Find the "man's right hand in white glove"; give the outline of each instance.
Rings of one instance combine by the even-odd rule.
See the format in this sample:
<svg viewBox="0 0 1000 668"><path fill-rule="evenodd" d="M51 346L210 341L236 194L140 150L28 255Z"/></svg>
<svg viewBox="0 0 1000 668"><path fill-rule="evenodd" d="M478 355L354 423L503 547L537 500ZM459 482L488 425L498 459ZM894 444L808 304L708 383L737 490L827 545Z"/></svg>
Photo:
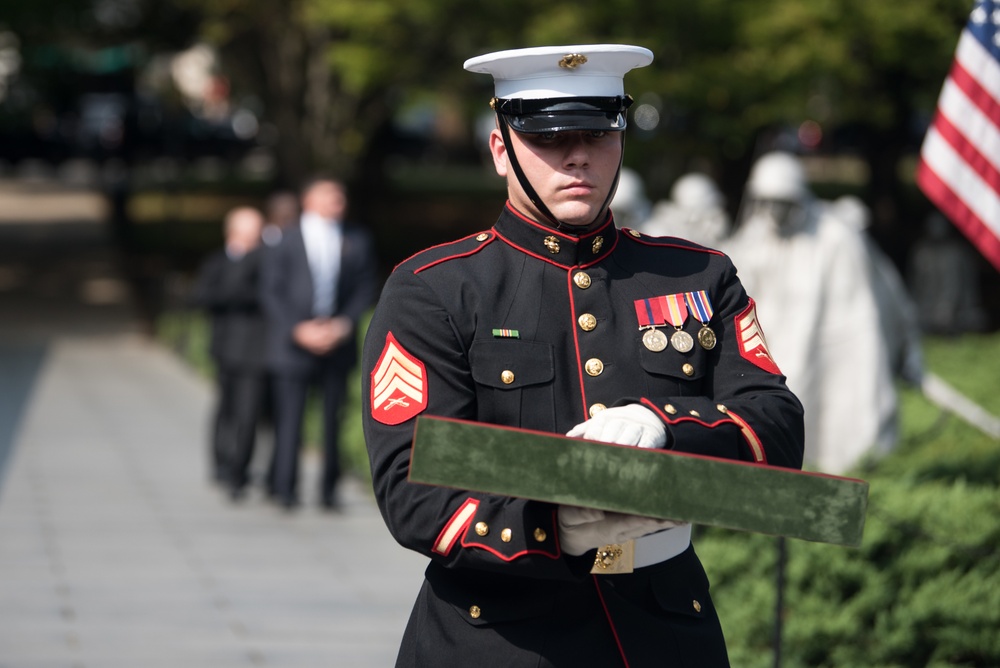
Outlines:
<svg viewBox="0 0 1000 668"><path fill-rule="evenodd" d="M646 535L684 524L679 522L604 511L600 510L563 505L558 507L558 522L560 542L563 551L578 557L590 550L610 544L619 544Z"/></svg>

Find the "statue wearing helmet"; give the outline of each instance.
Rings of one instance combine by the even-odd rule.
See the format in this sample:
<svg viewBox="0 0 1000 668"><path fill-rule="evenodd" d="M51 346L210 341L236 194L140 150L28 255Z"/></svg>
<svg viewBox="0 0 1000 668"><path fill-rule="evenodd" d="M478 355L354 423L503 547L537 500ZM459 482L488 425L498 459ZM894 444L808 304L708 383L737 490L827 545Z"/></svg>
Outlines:
<svg viewBox="0 0 1000 668"><path fill-rule="evenodd" d="M777 152L764 155L753 167L746 187L739 225L723 248L732 256L746 289L756 300L759 319L768 334L768 344L789 385L804 404L806 419L806 464L817 470L837 474L853 469L868 454L882 454L894 447L897 405L889 354L881 322L882 314L875 291L875 271L862 233L837 218L829 205L813 197L802 162L793 154Z"/></svg>
<svg viewBox="0 0 1000 668"><path fill-rule="evenodd" d="M671 199L656 204L649 219L640 229L644 233L657 236L671 236L683 238L708 247L718 247L730 229L729 219L724 207L725 200L721 192L711 178L701 173L693 172L680 177L674 184L671 190Z"/></svg>

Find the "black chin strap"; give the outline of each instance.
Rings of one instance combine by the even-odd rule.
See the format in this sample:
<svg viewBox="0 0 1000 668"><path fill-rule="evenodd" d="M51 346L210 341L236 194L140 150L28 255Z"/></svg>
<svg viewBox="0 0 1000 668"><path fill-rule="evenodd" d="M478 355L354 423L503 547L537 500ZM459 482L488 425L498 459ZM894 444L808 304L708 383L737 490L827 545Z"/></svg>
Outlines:
<svg viewBox="0 0 1000 668"><path fill-rule="evenodd" d="M619 162L612 185L595 219L585 226L575 226L564 224L555 217L539 196L527 178L517 159L511 138L509 126L505 115L498 114L500 122L498 123L508 156L510 164L522 188L529 199L542 215L558 230L578 233L589 230L604 223L604 215L618 187L624 155L624 131L620 132L622 147Z"/></svg>

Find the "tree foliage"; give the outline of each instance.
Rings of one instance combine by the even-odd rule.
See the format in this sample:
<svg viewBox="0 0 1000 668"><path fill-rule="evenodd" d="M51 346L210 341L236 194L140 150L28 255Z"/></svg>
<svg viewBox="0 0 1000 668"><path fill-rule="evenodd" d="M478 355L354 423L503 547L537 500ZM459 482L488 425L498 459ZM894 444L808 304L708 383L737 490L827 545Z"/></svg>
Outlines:
<svg viewBox="0 0 1000 668"><path fill-rule="evenodd" d="M869 161L873 189L897 201L899 157L918 140L945 75L972 0L913 0L905 4L842 0L705 0L695 3L657 3L617 0L586 4L556 0L541 5L524 0L470 5L460 0L98 0L87 3L43 0L31 3L10 3L0 21L39 39L47 28L51 39L109 39L113 36L161 43L164 26L188 26L187 41L206 40L221 49L236 92L261 100L265 120L277 126L279 165L289 181L317 168L349 176L358 172L388 120L411 100L442 96L445 104L461 109L467 131L488 96L486 82L461 70L463 59L492 50L534 45L621 41L646 45L658 55L652 66L631 75L629 89L658 103L663 122L656 132L638 136L629 161L666 181L696 163L731 181L739 181L755 154L773 147L773 131L813 120L824 129L828 150L847 144ZM95 29L96 7L131 8L142 16L123 25ZM47 16L73 19L46 22ZM878 209L891 217L893 207Z"/></svg>

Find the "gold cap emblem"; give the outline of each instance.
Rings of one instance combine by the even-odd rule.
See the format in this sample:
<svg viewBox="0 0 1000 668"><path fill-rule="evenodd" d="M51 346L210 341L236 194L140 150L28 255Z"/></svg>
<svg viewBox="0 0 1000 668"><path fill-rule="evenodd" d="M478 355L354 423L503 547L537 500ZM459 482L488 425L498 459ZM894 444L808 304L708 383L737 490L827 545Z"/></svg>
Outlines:
<svg viewBox="0 0 1000 668"><path fill-rule="evenodd" d="M588 58L583 54L567 54L560 59L558 63L559 67L567 69L573 69L588 62Z"/></svg>

